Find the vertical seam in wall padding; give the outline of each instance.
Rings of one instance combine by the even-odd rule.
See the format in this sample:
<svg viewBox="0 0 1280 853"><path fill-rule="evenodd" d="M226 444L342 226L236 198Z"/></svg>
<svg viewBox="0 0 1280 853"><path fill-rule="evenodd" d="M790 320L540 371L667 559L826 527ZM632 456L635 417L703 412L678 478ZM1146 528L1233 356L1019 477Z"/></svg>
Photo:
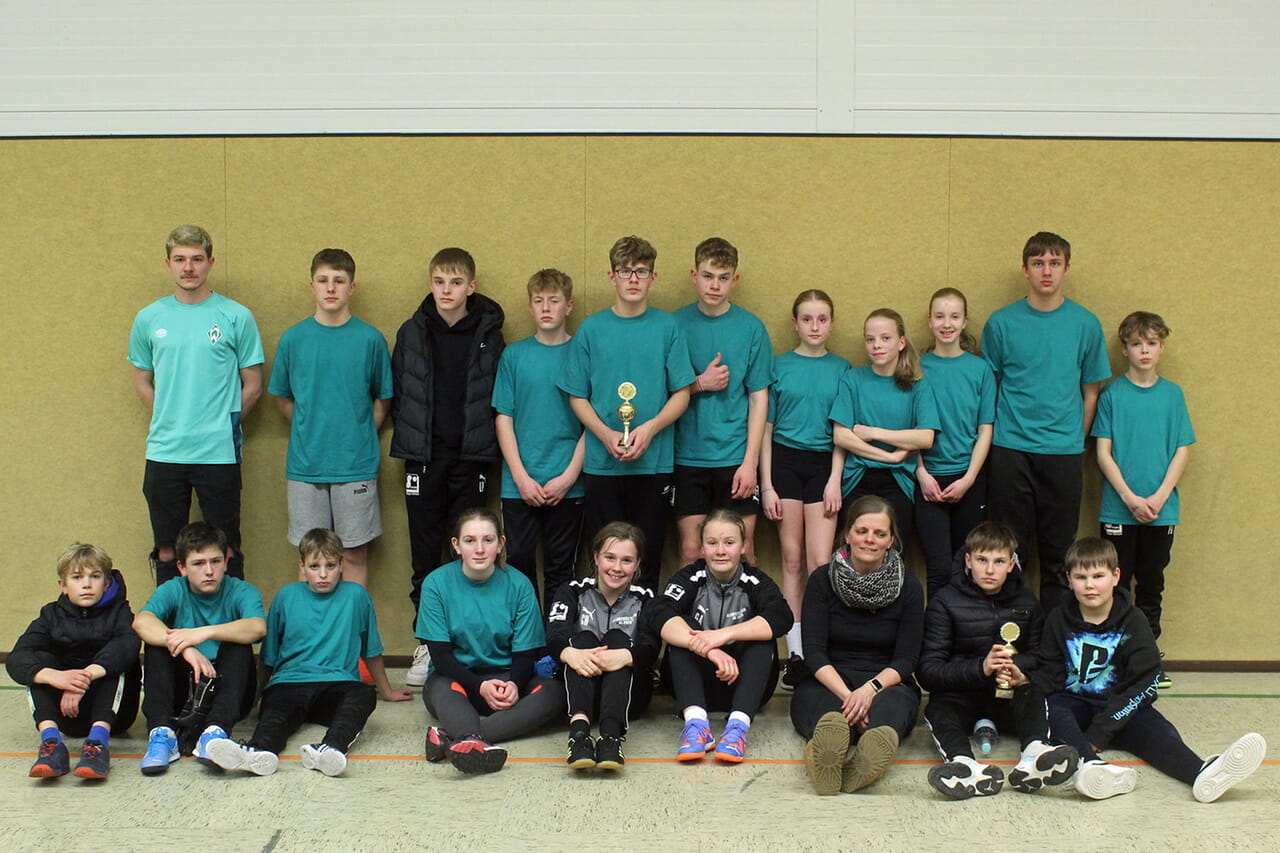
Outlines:
<svg viewBox="0 0 1280 853"><path fill-rule="evenodd" d="M951 253L952 225L954 181L953 157L955 137L947 137L948 152L947 201L946 244L946 271L945 280L948 286L956 286L951 279L951 267L952 257ZM931 304L928 309L931 311Z"/></svg>
<svg viewBox="0 0 1280 853"><path fill-rule="evenodd" d="M228 150L229 140L225 135L222 139L223 143L223 166L224 218L223 239L224 245L230 240L229 220L229 181ZM224 265L225 275L228 282L228 291L231 291L230 278L231 270L229 265Z"/></svg>

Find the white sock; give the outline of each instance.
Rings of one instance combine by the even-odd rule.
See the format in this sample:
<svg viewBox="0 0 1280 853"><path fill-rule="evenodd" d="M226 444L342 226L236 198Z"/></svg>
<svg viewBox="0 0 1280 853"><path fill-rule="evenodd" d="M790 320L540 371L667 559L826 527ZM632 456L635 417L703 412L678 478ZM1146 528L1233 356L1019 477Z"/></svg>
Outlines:
<svg viewBox="0 0 1280 853"><path fill-rule="evenodd" d="M683 718L686 723L695 719L700 719L704 721L709 721L708 715L705 709L699 706L688 706L683 713Z"/></svg>
<svg viewBox="0 0 1280 853"><path fill-rule="evenodd" d="M742 723L744 727L749 728L751 721L751 717L740 711L733 711L729 716L727 722L737 721Z"/></svg>
<svg viewBox="0 0 1280 853"><path fill-rule="evenodd" d="M786 634L786 643L789 654L793 654L803 658L803 652L801 632L801 623L797 621L793 623L792 627Z"/></svg>

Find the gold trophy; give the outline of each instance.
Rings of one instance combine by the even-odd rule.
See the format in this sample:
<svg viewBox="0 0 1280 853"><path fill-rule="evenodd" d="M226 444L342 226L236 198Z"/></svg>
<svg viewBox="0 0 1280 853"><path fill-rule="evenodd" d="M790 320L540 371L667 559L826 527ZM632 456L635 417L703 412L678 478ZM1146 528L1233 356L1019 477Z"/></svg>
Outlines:
<svg viewBox="0 0 1280 853"><path fill-rule="evenodd" d="M1004 641L1006 650L1012 653L1017 653L1012 643L1020 637L1020 627L1012 621L1001 624L999 631L1000 638ZM994 693L995 697L1001 699L1012 699L1014 691L1010 683L998 676Z"/></svg>
<svg viewBox="0 0 1280 853"><path fill-rule="evenodd" d="M618 448L626 448L629 444L631 421L635 418L637 411L631 401L637 394L636 386L631 381L624 381L618 387L617 391L618 395L623 401L617 409L617 413L623 425L623 431L622 436L618 443Z"/></svg>

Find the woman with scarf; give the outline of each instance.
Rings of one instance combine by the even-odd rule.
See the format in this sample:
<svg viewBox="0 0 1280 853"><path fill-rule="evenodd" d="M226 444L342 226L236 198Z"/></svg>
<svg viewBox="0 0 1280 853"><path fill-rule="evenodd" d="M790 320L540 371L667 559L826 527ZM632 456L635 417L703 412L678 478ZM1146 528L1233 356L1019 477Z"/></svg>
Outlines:
<svg viewBox="0 0 1280 853"><path fill-rule="evenodd" d="M797 732L807 739L803 758L818 795L854 792L878 780L895 758L898 746L915 724L921 692L912 675L921 648L923 620L923 593L920 583L904 566L893 507L882 497L867 494L850 506L840 546L828 563L811 574L805 592L802 621L804 656L812 674L797 686L791 704L791 717Z"/></svg>

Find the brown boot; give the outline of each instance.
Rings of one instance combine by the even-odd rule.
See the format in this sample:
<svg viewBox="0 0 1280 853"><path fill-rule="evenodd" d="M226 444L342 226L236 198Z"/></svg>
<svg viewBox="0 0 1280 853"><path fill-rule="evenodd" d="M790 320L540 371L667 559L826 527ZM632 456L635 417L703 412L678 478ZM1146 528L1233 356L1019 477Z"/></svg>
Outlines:
<svg viewBox="0 0 1280 853"><path fill-rule="evenodd" d="M877 781L894 761L899 745L899 738L896 730L889 726L880 726L866 731L858 741L851 758L844 767L842 776L841 791L849 793L859 790Z"/></svg>
<svg viewBox="0 0 1280 853"><path fill-rule="evenodd" d="M840 792L842 781L842 770L848 753L850 730L847 722L841 712L829 712L821 717L814 729L813 737L806 743L804 750L804 761L817 794L826 796Z"/></svg>

